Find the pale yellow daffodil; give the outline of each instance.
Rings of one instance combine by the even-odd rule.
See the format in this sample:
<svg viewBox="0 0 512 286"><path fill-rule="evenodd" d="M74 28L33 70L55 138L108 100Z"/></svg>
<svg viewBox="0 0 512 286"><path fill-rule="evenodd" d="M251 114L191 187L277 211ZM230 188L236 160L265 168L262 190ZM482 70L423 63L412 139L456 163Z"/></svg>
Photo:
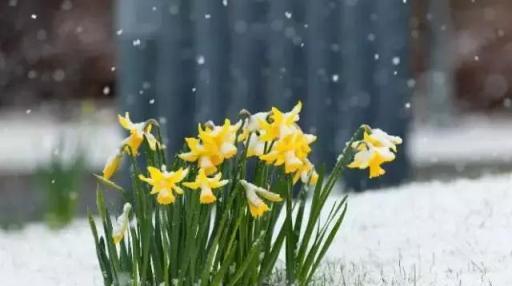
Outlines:
<svg viewBox="0 0 512 286"><path fill-rule="evenodd" d="M198 173L194 182L185 182L183 185L193 190L201 189L200 198L200 204L210 204L216 202L216 197L213 193L213 190L224 186L230 181L226 180L221 180L222 175L223 174L219 173L213 177L208 177L203 169L200 169Z"/></svg>
<svg viewBox="0 0 512 286"><path fill-rule="evenodd" d="M147 168L150 176L149 178L144 177L143 175L139 175L139 179L147 183L152 186L151 194L157 194L157 203L164 205L171 204L175 202L175 197L173 191L177 194L183 194L183 190L177 185L188 175L188 169L181 168L175 171L167 172L165 165L160 169L151 166Z"/></svg>
<svg viewBox="0 0 512 286"><path fill-rule="evenodd" d="M395 158L395 154L386 147L376 147L369 143L363 141L358 144L357 148L357 152L352 163L347 166L350 168L369 169L369 178L374 178L385 174L385 170L380 166L384 163L393 161Z"/></svg>
<svg viewBox="0 0 512 286"><path fill-rule="evenodd" d="M305 159L302 166L295 174L293 180L295 184L299 179L300 179L303 184L308 184L312 186L316 185L318 181L319 176L315 169L313 164L308 160L310 159Z"/></svg>
<svg viewBox="0 0 512 286"><path fill-rule="evenodd" d="M269 115L269 112L260 112L253 115L251 115L245 120L242 129L243 129L238 139L239 142L243 142L247 149L247 157L260 156L264 154L266 142L261 139L262 126L262 122L265 122Z"/></svg>
<svg viewBox="0 0 512 286"><path fill-rule="evenodd" d="M130 132L130 135L122 141L122 146L126 146L125 151L132 156L136 156L141 145L145 136L147 140L149 145L152 150L156 150L156 148L160 146L160 144L155 137L151 132L152 128L152 124L150 121L146 122L134 123L130 120L129 114L130 113L126 112L124 117L118 114L118 119L119 123L122 127Z"/></svg>
<svg viewBox="0 0 512 286"><path fill-rule="evenodd" d="M370 143L374 146L377 147L385 147L390 149L396 152L397 150L396 145L398 145L402 143L402 139L400 137L396 136L392 136L380 129L371 129L371 131L369 134L365 132L364 136L363 141Z"/></svg>
<svg viewBox="0 0 512 286"><path fill-rule="evenodd" d="M122 240L124 236L128 229L129 223L129 216L131 209L131 204L129 203L125 203L124 205L122 214L118 217L114 225L113 226L112 233L112 237L115 244L119 244Z"/></svg>
<svg viewBox="0 0 512 286"><path fill-rule="evenodd" d="M249 134L250 137L247 143L247 157L254 157L254 156L258 157L264 155L266 143L260 139L260 138L257 134L253 133Z"/></svg>
<svg viewBox="0 0 512 286"><path fill-rule="evenodd" d="M270 210L268 206L260 197L260 196L269 201L274 202L278 202L282 201L281 196L275 193L269 191L261 187L255 185L244 180L240 180L240 184L242 185L245 190L247 200L250 214L255 218L261 217L264 213Z"/></svg>

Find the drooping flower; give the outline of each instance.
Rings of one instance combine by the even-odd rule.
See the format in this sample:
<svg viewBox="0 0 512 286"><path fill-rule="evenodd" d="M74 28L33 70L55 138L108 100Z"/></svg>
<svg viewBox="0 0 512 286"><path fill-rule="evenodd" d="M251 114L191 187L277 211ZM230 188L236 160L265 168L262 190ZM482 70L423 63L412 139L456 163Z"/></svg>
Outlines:
<svg viewBox="0 0 512 286"><path fill-rule="evenodd" d="M294 183L295 183L300 179L303 184L308 184L312 186L316 185L318 181L319 176L315 169L314 165L313 165L309 159L305 159L304 158L302 167L296 172L293 179Z"/></svg>
<svg viewBox="0 0 512 286"><path fill-rule="evenodd" d="M363 140L371 144L376 147L385 147L390 149L394 151L396 153L397 149L396 145L398 145L402 143L402 139L400 137L396 136L392 136L380 129L371 129L369 134L365 131Z"/></svg>
<svg viewBox="0 0 512 286"><path fill-rule="evenodd" d="M128 111L126 112L124 117L118 114L118 121L122 127L130 132L130 135L122 141L122 146L125 146L124 151L133 156L136 156L141 145L145 136L147 140L151 149L155 151L160 144L155 137L151 132L152 128L152 124L150 121L137 123L134 123L130 120Z"/></svg>
<svg viewBox="0 0 512 286"><path fill-rule="evenodd" d="M270 210L268 206L259 196L260 196L269 201L274 202L278 202L282 201L281 196L275 193L269 191L261 187L255 185L244 180L240 180L240 184L242 185L245 190L247 200L250 212L253 217L257 218L261 216L266 212Z"/></svg>
<svg viewBox="0 0 512 286"><path fill-rule="evenodd" d="M269 164L273 164L276 166L280 166L284 164L285 168L285 174L294 173L301 169L311 150L310 144L316 141L316 136L309 134L304 134L302 131L299 130L286 136L277 141L270 152L261 156L259 158Z"/></svg>
<svg viewBox="0 0 512 286"><path fill-rule="evenodd" d="M118 217L114 225L113 224L112 236L114 243L117 244L121 242L124 237L124 236L128 229L129 223L129 214L131 210L131 204L129 203L125 203L124 205L122 214Z"/></svg>
<svg viewBox="0 0 512 286"><path fill-rule="evenodd" d="M183 194L183 191L178 184L186 177L188 173L188 169L181 168L175 171L168 172L165 166L162 166L161 170L157 168L151 166L147 168L150 176L149 178L139 175L139 179L147 183L152 186L151 194L157 194L157 203L164 205L171 204L175 202L175 197L173 191L177 194Z"/></svg>
<svg viewBox="0 0 512 286"><path fill-rule="evenodd" d="M261 139L262 127L262 122L266 122L269 112L260 112L253 115L251 115L246 119L244 120L243 129L238 139L239 142L243 142L244 145L247 144L247 157L262 156L264 152L266 142Z"/></svg>
<svg viewBox="0 0 512 286"><path fill-rule="evenodd" d="M395 159L396 145L401 144L403 140L399 137L389 135L380 129L373 129L369 127L365 131L362 140L354 142L352 146L356 151L353 162L347 166L350 168L364 169L369 168L369 178L374 178L385 174L385 170L380 166L384 163L393 161Z"/></svg>
<svg viewBox="0 0 512 286"><path fill-rule="evenodd" d="M226 120L222 126L208 126L204 129L200 124L198 128L198 138L185 138L189 151L178 155L183 160L190 162L197 162L199 168L205 171L207 175L211 175L218 171L217 167L224 162L224 160L232 158L237 153L236 142L236 134L241 124L240 122L234 125L231 124L229 120Z"/></svg>
<svg viewBox="0 0 512 286"><path fill-rule="evenodd" d="M386 147L375 147L370 143L364 142L359 142L359 145L357 147L357 153L355 154L353 162L348 165L349 168L353 168L364 169L369 168L369 178L374 178L385 174L385 170L380 166L384 163L393 161L395 158L395 154Z"/></svg>
<svg viewBox="0 0 512 286"><path fill-rule="evenodd" d="M121 152L117 152L117 153L111 156L107 161L103 169L103 178L107 180L111 180L109 179L116 173L119 168L121 164L122 158L122 154Z"/></svg>
<svg viewBox="0 0 512 286"><path fill-rule="evenodd" d="M204 169L200 169L196 177L194 182L185 182L183 185L193 190L201 189L200 198L200 204L210 204L216 202L216 196L214 195L212 190L225 186L229 181L227 180L221 180L222 175L223 174L219 173L213 177L208 177L206 174Z"/></svg>

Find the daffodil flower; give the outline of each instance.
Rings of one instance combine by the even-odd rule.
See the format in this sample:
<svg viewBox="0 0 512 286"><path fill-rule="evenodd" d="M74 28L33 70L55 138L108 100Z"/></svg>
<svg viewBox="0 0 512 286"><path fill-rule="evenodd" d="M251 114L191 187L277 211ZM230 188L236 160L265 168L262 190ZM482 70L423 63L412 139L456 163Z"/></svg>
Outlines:
<svg viewBox="0 0 512 286"><path fill-rule="evenodd" d="M236 134L241 125L241 121L234 125L232 125L229 119L226 119L222 126L213 126L213 128L209 128L203 129L199 124L199 137L202 141L204 145L216 146L222 158L226 159L230 159L236 154L237 150L235 143L236 141Z"/></svg>
<svg viewBox="0 0 512 286"><path fill-rule="evenodd" d="M260 119L259 122L261 126L261 139L266 142L275 140L286 136L297 131L297 129L300 129L297 124L300 118L299 114L302 108L302 103L299 101L297 105L289 112L285 113L281 112L277 107L273 107L269 117L271 122L269 122L266 120Z"/></svg>
<svg viewBox="0 0 512 286"><path fill-rule="evenodd" d="M232 158L237 153L236 140L236 134L241 125L241 121L234 125L233 126L229 120L225 120L224 125L208 127L205 130L200 124L198 127L198 138L187 138L185 139L190 151L180 154L179 157L183 160L190 162L198 162L198 167L206 172L206 175L211 175L217 172L218 168L217 167L224 162L224 160Z"/></svg>
<svg viewBox="0 0 512 286"><path fill-rule="evenodd" d="M210 175L217 172L217 166L223 162L223 159L217 151L215 146L205 146L201 144L199 139L193 138L185 138L186 142L188 147L189 147L190 151L185 153L179 154L179 158L185 161L190 162L198 162L198 168L205 170L206 174Z"/></svg>
<svg viewBox="0 0 512 286"><path fill-rule="evenodd" d="M369 143L361 141L357 147L357 152L352 163L348 165L349 168L353 168L364 169L369 168L369 178L374 178L385 174L385 170L380 166L384 163L393 161L395 158L395 154L386 147L376 147Z"/></svg>
<svg viewBox="0 0 512 286"><path fill-rule="evenodd" d="M252 133L248 136L250 136L247 147L247 157L254 157L254 156L258 157L263 155L265 151L265 149L266 143L260 139L260 137L254 133Z"/></svg>
<svg viewBox="0 0 512 286"><path fill-rule="evenodd" d="M134 123L130 120L128 111L126 112L124 117L118 114L118 119L119 123L122 127L130 132L130 135L122 141L122 146L126 146L125 151L132 156L136 156L145 136L151 149L155 151L160 144L155 137L151 132L152 128L152 122L146 122Z"/></svg>
<svg viewBox="0 0 512 286"><path fill-rule="evenodd" d="M198 173L194 182L185 182L183 185L193 190L201 189L200 198L200 204L210 204L215 202L216 198L212 190L215 189L220 188L226 185L230 181L226 180L221 180L222 174L220 173L211 178L207 176L204 170L200 169Z"/></svg>
<svg viewBox="0 0 512 286"><path fill-rule="evenodd" d="M316 185L318 181L319 176L315 169L313 164L308 160L310 159L305 159L301 168L296 172L294 177L293 180L295 184L299 179L300 179L303 184L308 184L312 186Z"/></svg>
<svg viewBox="0 0 512 286"><path fill-rule="evenodd" d="M261 122L265 122L269 115L269 112L260 112L253 115L251 115L246 119L244 120L243 129L238 139L239 142L243 142L244 145L247 144L247 157L262 156L264 152L266 142L260 138L262 130L262 126Z"/></svg>
<svg viewBox="0 0 512 286"><path fill-rule="evenodd" d="M115 244L119 244L122 240L124 236L128 229L129 223L129 214L131 210L131 204L129 203L125 203L124 205L122 214L118 217L114 225L113 224L112 237Z"/></svg>
<svg viewBox="0 0 512 286"><path fill-rule="evenodd" d="M274 202L279 202L283 200L280 195L276 194L265 189L248 182L245 180L240 180L240 184L242 185L245 190L246 197L251 215L255 218L261 217L264 213L270 210L268 206L259 196L260 196L269 201Z"/></svg>
<svg viewBox="0 0 512 286"><path fill-rule="evenodd" d="M380 129L371 129L371 131L369 134L365 132L364 136L363 141L370 143L374 146L377 147L385 147L390 149L394 151L395 153L397 150L396 145L398 145L402 143L402 139L400 137L396 136L392 136Z"/></svg>
<svg viewBox="0 0 512 286"><path fill-rule="evenodd" d="M157 201L159 204L166 205L171 204L175 202L175 197L173 193L174 192L177 194L183 194L183 190L177 185L188 175L188 169L181 168L176 171L168 172L165 166L162 166L161 170L157 168L151 166L147 168L150 176L149 178L144 177L143 175L139 175L139 179L147 183L152 186L151 194L157 194Z"/></svg>
<svg viewBox="0 0 512 286"><path fill-rule="evenodd" d="M275 145L269 153L260 156L260 159L270 164L271 163L277 166L285 165L285 173L295 173L304 165L304 161L311 151L310 145L316 140L316 136L302 133L303 132L299 130L294 133L288 135L276 142Z"/></svg>
<svg viewBox="0 0 512 286"><path fill-rule="evenodd" d="M121 164L122 157L122 153L121 152L117 152L117 153L111 156L107 161L103 169L103 178L107 180L111 180L109 179L116 173L119 168Z"/></svg>

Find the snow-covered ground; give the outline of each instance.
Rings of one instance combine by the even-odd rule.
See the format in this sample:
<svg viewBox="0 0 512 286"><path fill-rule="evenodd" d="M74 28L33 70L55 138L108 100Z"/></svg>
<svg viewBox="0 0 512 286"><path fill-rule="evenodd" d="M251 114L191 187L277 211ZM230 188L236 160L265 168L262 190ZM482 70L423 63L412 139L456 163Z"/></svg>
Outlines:
<svg viewBox="0 0 512 286"><path fill-rule="evenodd" d="M328 255L330 273L335 281L334 285L343 285L343 279L350 285L512 285L512 175L501 175L472 180L459 180L448 183L416 183L393 189L350 196L348 213L340 234ZM102 285L90 234L85 221L78 221L68 229L57 232L51 232L41 225L32 225L19 232L0 232L0 275L1 285Z"/></svg>

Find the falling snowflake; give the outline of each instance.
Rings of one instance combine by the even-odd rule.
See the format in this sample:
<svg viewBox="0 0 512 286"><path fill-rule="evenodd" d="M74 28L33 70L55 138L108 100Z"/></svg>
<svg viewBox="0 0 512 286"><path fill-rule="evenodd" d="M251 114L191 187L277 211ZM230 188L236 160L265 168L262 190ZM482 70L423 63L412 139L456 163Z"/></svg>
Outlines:
<svg viewBox="0 0 512 286"><path fill-rule="evenodd" d="M203 55L199 55L199 57L198 55L196 59L197 63L197 64L202 65L205 63L205 57Z"/></svg>

